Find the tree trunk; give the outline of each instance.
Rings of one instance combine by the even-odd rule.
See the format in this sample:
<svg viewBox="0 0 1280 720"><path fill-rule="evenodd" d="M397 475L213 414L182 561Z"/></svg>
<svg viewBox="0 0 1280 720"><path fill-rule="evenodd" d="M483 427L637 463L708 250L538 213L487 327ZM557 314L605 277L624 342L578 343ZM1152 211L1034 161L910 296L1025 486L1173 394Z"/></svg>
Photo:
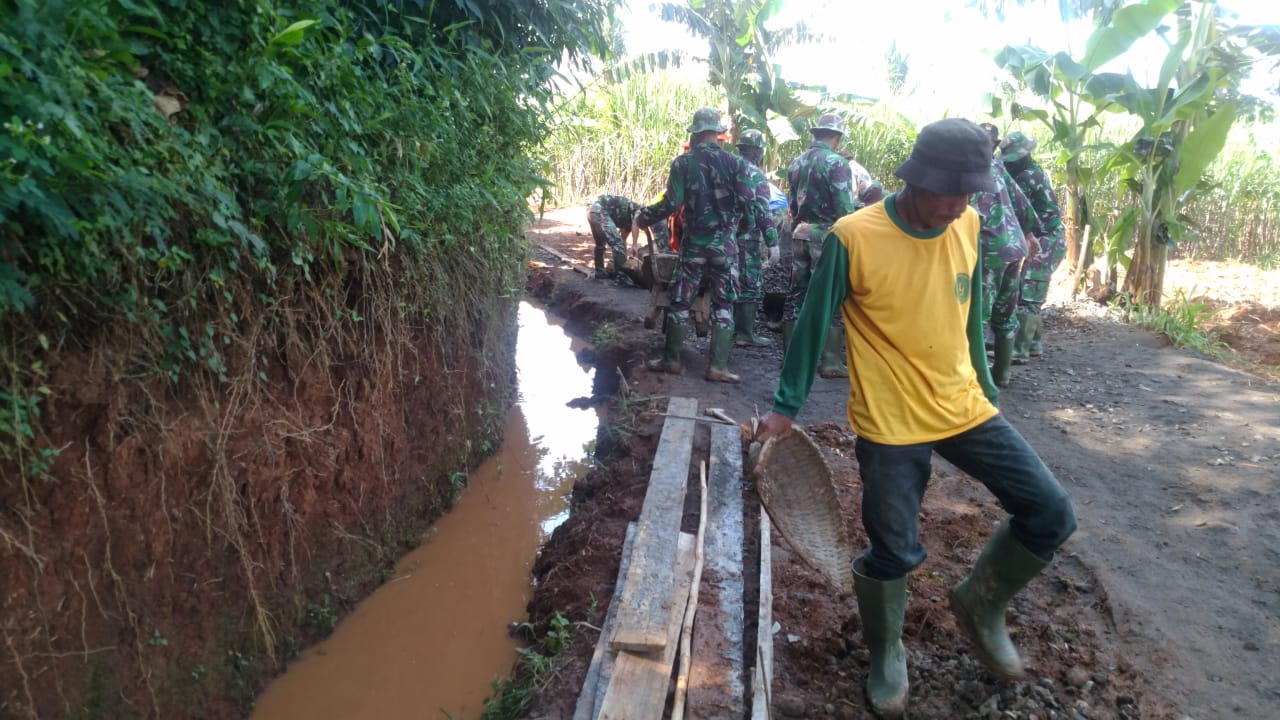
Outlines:
<svg viewBox="0 0 1280 720"><path fill-rule="evenodd" d="M1069 175L1065 191L1065 204L1063 216L1067 246L1067 266L1072 271L1071 294L1075 298L1082 283L1082 279L1091 259L1084 257L1083 241L1085 225L1083 193L1078 182Z"/></svg>
<svg viewBox="0 0 1280 720"><path fill-rule="evenodd" d="M1134 256L1125 278L1124 289L1136 302L1158 308L1162 302L1163 285L1168 254L1168 246L1155 239L1153 232L1141 233L1134 252Z"/></svg>

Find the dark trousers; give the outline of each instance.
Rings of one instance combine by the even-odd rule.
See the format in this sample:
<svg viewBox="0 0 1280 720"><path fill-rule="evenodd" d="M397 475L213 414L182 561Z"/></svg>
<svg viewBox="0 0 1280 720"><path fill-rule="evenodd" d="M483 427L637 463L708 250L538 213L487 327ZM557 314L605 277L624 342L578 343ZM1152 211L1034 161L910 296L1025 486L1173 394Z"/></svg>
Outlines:
<svg viewBox="0 0 1280 720"><path fill-rule="evenodd" d="M999 414L975 428L940 441L909 445L885 445L858 437L855 450L863 482L862 521L871 545L863 556L865 576L884 581L898 579L922 563L928 554L919 540L919 511L931 472L931 456L934 451L987 487L1011 516L1011 529L1016 539L1037 556L1047 561L1077 527L1070 497L1024 438Z"/></svg>

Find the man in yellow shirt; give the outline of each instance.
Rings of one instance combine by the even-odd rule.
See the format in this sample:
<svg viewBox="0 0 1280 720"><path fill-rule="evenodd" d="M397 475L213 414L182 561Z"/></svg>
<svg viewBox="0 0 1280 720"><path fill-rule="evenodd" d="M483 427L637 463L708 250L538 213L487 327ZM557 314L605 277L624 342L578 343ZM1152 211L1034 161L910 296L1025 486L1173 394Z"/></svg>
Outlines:
<svg viewBox="0 0 1280 720"><path fill-rule="evenodd" d="M946 119L922 128L909 158L894 173L906 183L903 190L836 222L828 232L786 355L773 410L763 420L758 440L788 432L811 387L831 319L839 312L845 328L850 385L847 417L858 436L856 454L863 482L862 521L871 546L854 563L855 587L864 635L872 660L866 691L873 710L888 718L905 713L908 691L906 659L901 637L906 601L906 574L925 561L926 551L919 541L918 513L930 475L933 451L984 484L1011 516L993 533L970 574L950 592L951 607L986 667L998 677L1009 679L1022 675L1022 663L1005 627L1005 611L1010 598L1043 569L1077 526L1069 496L1027 442L1000 415L984 351L979 214L967 204L972 193L991 190L989 135L975 124L961 119Z"/></svg>

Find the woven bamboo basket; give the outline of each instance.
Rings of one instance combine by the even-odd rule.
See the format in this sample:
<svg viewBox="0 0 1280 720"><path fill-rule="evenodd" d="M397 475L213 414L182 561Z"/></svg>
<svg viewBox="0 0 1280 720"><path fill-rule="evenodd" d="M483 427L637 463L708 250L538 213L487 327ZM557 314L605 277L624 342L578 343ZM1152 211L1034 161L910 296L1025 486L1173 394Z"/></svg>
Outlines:
<svg viewBox="0 0 1280 720"><path fill-rule="evenodd" d="M753 471L759 496L773 524L801 558L820 573L832 586L845 593L853 591L852 563L853 557L852 543L839 506L831 472L818 447L806 433L796 430L783 436L775 436L766 441L761 449Z"/></svg>

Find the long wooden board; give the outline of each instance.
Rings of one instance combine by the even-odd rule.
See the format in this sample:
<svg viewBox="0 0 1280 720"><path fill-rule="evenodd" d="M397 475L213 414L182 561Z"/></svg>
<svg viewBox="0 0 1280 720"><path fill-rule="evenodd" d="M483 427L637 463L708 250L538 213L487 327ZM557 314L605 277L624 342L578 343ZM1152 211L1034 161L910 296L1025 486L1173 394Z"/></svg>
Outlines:
<svg viewBox="0 0 1280 720"><path fill-rule="evenodd" d="M642 653L624 650L617 652L599 716L599 720L656 720L662 717L666 703L684 610L689 597L694 562L695 536L687 533L678 533L675 566L673 570L673 608L664 640L664 649L656 652Z"/></svg>
<svg viewBox="0 0 1280 720"><path fill-rule="evenodd" d="M573 715L573 720L592 720L597 717L604 697L603 688L607 687L612 671L614 653L608 650L608 639L613 629L623 585L630 562L636 530L636 523L630 523L627 527L619 569L612 599L589 665L588 672Z"/></svg>
<svg viewBox="0 0 1280 720"><path fill-rule="evenodd" d="M772 589L771 570L771 525L766 511L762 506L759 510L760 524L760 584L756 660L753 676L752 709L751 720L769 720L771 711L771 696L773 673Z"/></svg>
<svg viewBox="0 0 1280 720"><path fill-rule="evenodd" d="M672 614L675 559L688 477L697 404L697 399L672 397L668 401L667 417L655 455L648 488L639 518L632 561L624 584L616 627L610 643L610 648L647 652L661 651L665 648Z"/></svg>
<svg viewBox="0 0 1280 720"><path fill-rule="evenodd" d="M743 476L740 431L736 425L712 425L711 430L710 469L704 567L702 585L693 634L692 662L687 700L687 717L702 720L741 720L745 714L743 599L743 551L744 541L742 487Z"/></svg>

